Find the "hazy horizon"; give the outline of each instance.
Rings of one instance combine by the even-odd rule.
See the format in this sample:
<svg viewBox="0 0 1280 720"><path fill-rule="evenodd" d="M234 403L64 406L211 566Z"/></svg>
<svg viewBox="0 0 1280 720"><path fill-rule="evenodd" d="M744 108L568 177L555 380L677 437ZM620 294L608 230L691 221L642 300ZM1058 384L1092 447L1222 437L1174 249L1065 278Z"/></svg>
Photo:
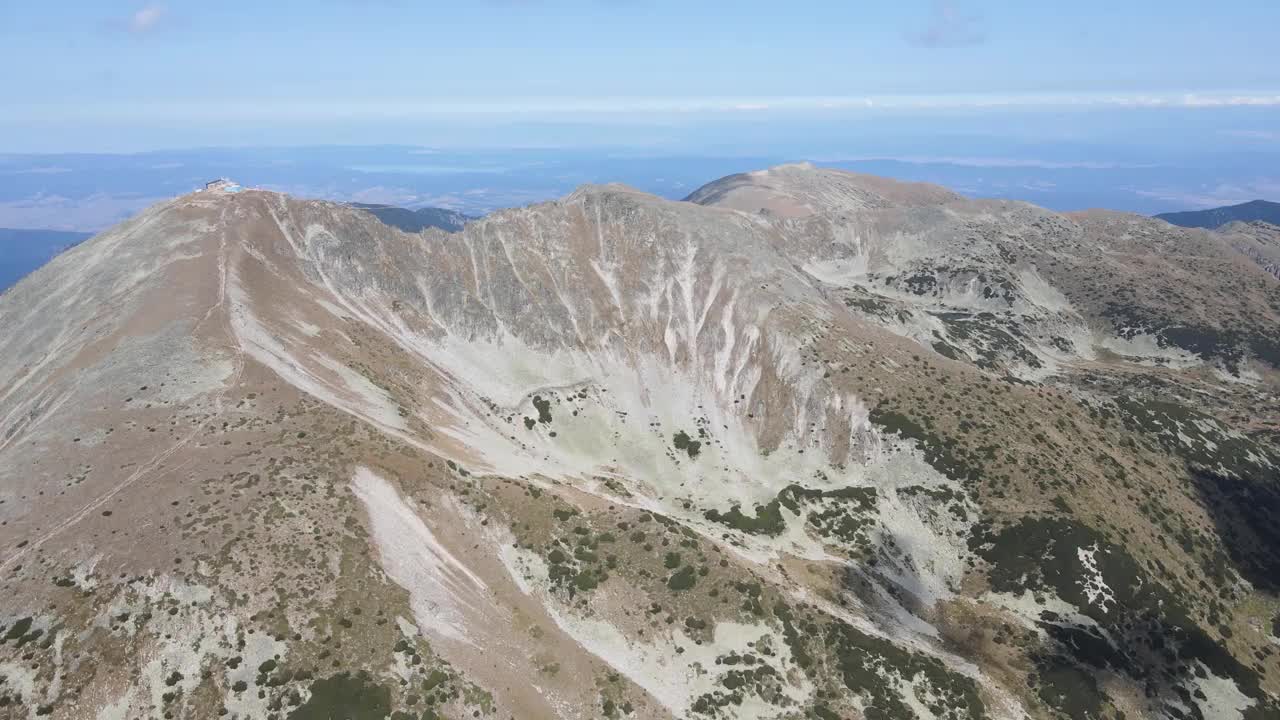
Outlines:
<svg viewBox="0 0 1280 720"><path fill-rule="evenodd" d="M1280 108L1280 68L1273 36L1280 12L1276 3L1230 0L1205 13L1201 3L1141 1L1117 4L1091 0L1066 5L1006 4L992 0L921 0L886 6L802 0L784 5L756 0L725 7L658 0L485 0L473 3L414 4L395 0L345 0L201 3L189 0L70 1L58 3L10 3L0 9L0 67L6 68L6 111L0 119L0 152L144 151L168 148L297 144L398 144L503 147L591 144L670 145L674 136L697 136L696 128L768 124L780 128L826 122L915 124L943 134L956 119L1034 114L1131 114L1139 123L1148 110L1216 112ZM1270 113L1228 129L1277 144L1276 126ZM589 132L543 138L526 127L532 123L570 123ZM751 141L750 135L729 133L725 141ZM1163 137L1177 127L1157 127Z"/></svg>
<svg viewBox="0 0 1280 720"><path fill-rule="evenodd" d="M1280 198L1280 60L1270 34L1280 22L1280 5L1233 0L1208 13L1192 2L1074 3L1071 7L1010 5L990 0L920 0L887 7L810 1L689 6L665 0L488 0L464 5L350 0L202 3L183 0L96 3L78 0L55 4L12 3L0 8L0 66L7 69L6 113L0 114L0 225L95 232L153 202L192 188L215 174L308 197L439 206L474 213L558 197L584 182L622 182L672 198L723 175L795 160L946 185L965 195L1025 200L1057 210L1103 207L1147 214Z"/></svg>

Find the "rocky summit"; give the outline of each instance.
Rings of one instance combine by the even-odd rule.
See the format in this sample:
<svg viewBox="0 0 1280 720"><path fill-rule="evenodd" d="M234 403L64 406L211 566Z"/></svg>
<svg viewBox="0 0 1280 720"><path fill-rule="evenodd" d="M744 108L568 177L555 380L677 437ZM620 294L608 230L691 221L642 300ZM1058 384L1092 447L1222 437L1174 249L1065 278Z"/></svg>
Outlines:
<svg viewBox="0 0 1280 720"><path fill-rule="evenodd" d="M615 185L585 187L559 201L493 213L457 229L408 233L359 208L260 191L211 189L167 201L65 252L0 296L0 715L9 718L535 719L540 718L1195 719L1280 718L1280 227L1237 223L1210 232L1114 212L1055 213L1025 203L968 199L941 188L795 165L721 179L677 203Z"/></svg>

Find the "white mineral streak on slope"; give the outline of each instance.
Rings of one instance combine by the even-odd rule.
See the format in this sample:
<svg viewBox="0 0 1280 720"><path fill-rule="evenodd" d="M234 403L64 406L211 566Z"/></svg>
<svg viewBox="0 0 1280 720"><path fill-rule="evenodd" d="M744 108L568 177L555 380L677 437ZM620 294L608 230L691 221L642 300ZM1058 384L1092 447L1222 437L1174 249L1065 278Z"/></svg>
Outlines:
<svg viewBox="0 0 1280 720"><path fill-rule="evenodd" d="M905 567L901 568L892 563L878 569L929 606L953 596L965 572L968 554L966 538L970 533L969 523L956 518L944 508L933 511L903 498L902 494L894 491L894 481L911 480L925 487L960 491L959 486L929 468L911 452L899 456L896 468L915 466L913 475L894 471L880 479L877 509L878 534L882 540L892 539L892 546L905 553ZM977 507L968 506L965 511L976 516Z"/></svg>
<svg viewBox="0 0 1280 720"><path fill-rule="evenodd" d="M803 270L818 282L838 288L859 288L894 302L893 311L886 316L870 312L865 319L928 347L940 336L954 346L964 349L969 343L951 338L946 326L928 313L948 310L978 313L1012 314L1027 331L1026 347L1042 361L1037 368L1012 357L1012 373L1024 379L1038 379L1057 373L1061 363L1096 359L1094 334L1072 303L1031 265L1020 266L1009 278L1014 286L1013 303L984 291L991 281L978 264L974 270L949 279L944 269L934 293L919 296L894 284L886 285L869 277L870 270L879 276L899 276L922 270L933 276L938 268L968 267L973 259L955 246L953 234L922 230L894 210L862 225L835 223L822 240L800 250ZM999 228L1007 221L990 213L974 217L947 208L936 220L943 228L955 223L957 232L972 223ZM1069 339L1073 348L1064 351L1053 344L1056 338ZM895 228L905 222L908 229L879 232L877 228L891 222ZM814 229L813 236L822 238L824 230Z"/></svg>
<svg viewBox="0 0 1280 720"><path fill-rule="evenodd" d="M1081 613L1080 609L1052 594L1037 600L1034 593L1026 591L1019 595L1004 593L986 593L977 601L1010 610L1021 622L1023 626L1034 631L1043 638L1047 638L1044 628L1044 612L1053 612L1059 619L1054 623L1063 627L1082 627L1100 636L1113 646L1117 643L1107 630L1090 617ZM1187 690L1193 692L1198 689L1204 697L1194 699L1203 718L1242 718L1244 710L1253 705L1255 701L1242 693L1234 680L1218 677L1203 663L1196 661L1199 671L1186 673ZM1091 604L1100 599L1104 610L1106 601L1114 602L1110 588L1105 584L1097 571L1095 557L1096 547L1077 549L1078 556L1087 571L1093 573L1093 577L1080 582ZM1175 702L1182 713L1189 714L1190 708L1173 700L1174 695L1166 695L1164 701ZM1168 713L1153 709L1152 716L1171 717Z"/></svg>
<svg viewBox="0 0 1280 720"><path fill-rule="evenodd" d="M833 241L836 257L824 258L813 257L801 267L804 271L821 282L838 287L855 287L865 280L870 267L870 248L856 228L848 225L841 224L833 227Z"/></svg>
<svg viewBox="0 0 1280 720"><path fill-rule="evenodd" d="M1108 604L1115 602L1114 593L1105 581L1097 564L1096 554L1099 550L1096 543L1089 548L1077 548L1078 559L1084 568L1085 576L1078 582L1081 586L1089 604L1095 605L1104 612L1109 611Z"/></svg>
<svg viewBox="0 0 1280 720"><path fill-rule="evenodd" d="M233 688L237 682L244 682L248 687L252 687L259 672L258 668L266 661L286 657L288 650L288 644L278 640L263 632L243 634L244 646L232 645L241 661L235 668L225 667L223 684L224 692L222 702L232 717L266 717L268 713L268 699L260 698L256 692L235 692Z"/></svg>
<svg viewBox="0 0 1280 720"><path fill-rule="evenodd" d="M400 431L394 434L403 439L404 423L395 404L384 391L362 376L325 355L309 352L304 342L291 342L292 350L286 347L272 330L268 328L254 311L253 301L235 271L229 273L227 295L231 328L242 350L299 389L336 408L367 421L385 430ZM316 371L324 367L330 378L323 378Z"/></svg>
<svg viewBox="0 0 1280 720"><path fill-rule="evenodd" d="M476 383L483 394L516 413L516 422L468 411L469 403L453 402L439 410L457 413L455 422L437 428L440 434L452 437L472 450L472 457L457 459L511 477L538 475L583 483L596 476L612 477L623 483L652 509L679 516L692 514L678 511L678 499L690 499L701 507L694 516L711 507L727 510L734 503L750 508L771 501L784 486L800 480L826 488L848 483L818 481L818 472L831 470L821 453L799 454L794 447L765 454L739 414L724 409L715 390L657 357L640 356L627 359L605 352L590 355L576 352L541 354L512 340L508 346L447 342L435 358L449 367L463 388ZM554 439L541 426L526 431L520 416L538 417L530 402L531 396L557 388L581 388L588 390L588 399L552 406ZM717 445L705 444L697 460L673 451L672 436L680 430L696 435L695 418L706 417Z"/></svg>
<svg viewBox="0 0 1280 720"><path fill-rule="evenodd" d="M832 241L828 251L832 258L813 256L800 268L820 281L838 287L855 287L864 282L870 267L870 244L853 224L837 224L832 229Z"/></svg>
<svg viewBox="0 0 1280 720"><path fill-rule="evenodd" d="M1233 374L1218 366L1213 367L1214 376L1222 382L1252 386L1256 386L1263 380L1256 364L1250 361L1250 358L1246 357L1241 362L1237 374Z"/></svg>
<svg viewBox="0 0 1280 720"><path fill-rule="evenodd" d="M920 506L900 500L894 489L912 485L961 491L957 484L931 469L909 443L868 441L862 455L844 468L833 467L820 452L801 452L804 428L795 429L784 446L765 454L739 411L720 400L725 394L706 384L706 375L695 376L658 358L564 351L541 353L508 336L503 345L443 340L433 354L434 360L447 368L460 387L476 386L499 405L514 410L512 424L499 416L467 412L471 405L458 398L441 405L440 412L455 412L455 421L437 429L472 451L473 457L456 459L511 477L540 476L568 481L581 489L599 494L591 478L609 476L633 492L632 500L610 497L611 502L637 505L674 517L713 540L731 533L738 542L727 549L756 562L765 562L783 553L814 560L832 559L819 540L806 533L799 519L790 517L787 531L776 537L738 533L703 517L707 508L725 511L738 504L750 515L757 504L766 504L792 482L815 488L875 487L881 490L876 535L892 539L908 556L909 568L883 570L926 603L949 597L964 569L965 531L946 513L926 519ZM538 416L529 398L554 389L588 389L588 398L552 406L554 438L540 425L527 431L521 418ZM707 442L696 460L672 451L672 435L679 430L694 432L693 418L704 417L717 444ZM855 398L826 398L858 428L868 432L865 409ZM777 359L779 367L799 366L799 358L784 356ZM803 396L813 390L802 386L794 389Z"/></svg>
<svg viewBox="0 0 1280 720"><path fill-rule="evenodd" d="M428 405L417 408L434 432L433 439L405 438L481 473L564 480L588 492L605 495L595 478L602 476L622 482L635 496L626 501L675 517L716 542L731 534L736 543L725 548L763 564L783 553L816 560L831 559L820 540L807 534L796 517L780 537L744 535L703 518L704 510L739 505L748 513L792 482L823 489L856 486L891 487L899 477L907 484L956 487L920 461L913 449L876 443L861 402L824 384L817 369L805 365L787 328L771 319L773 305L749 294L750 281L725 291L726 269L694 277L687 243L679 244L664 266L642 283L629 276L623 306L639 297L659 297L659 303L631 314L655 315L659 338L664 321L668 346L661 357L651 342L612 342L618 332L596 344L533 346L511 334L515 327L501 322L484 329L449 322L431 302L430 278L410 278L428 300L424 310L433 328L410 327L380 291L328 278L321 262L309 274L323 285L344 316L355 318L378 330L437 375ZM939 531L890 500L877 523L884 536L901 539L910 552L901 581L924 600L946 596L966 550L949 531ZM781 396L771 393L769 412L789 419L776 448L765 453L746 404L734 399L752 398L766 371L788 388ZM841 419L855 434L873 439L849 465L834 467L827 452L814 451L829 434L822 429ZM700 418L711 435L696 460L672 449L672 436L680 429L695 435ZM525 429L521 417L538 417L530 398L536 393L556 397L552 425ZM902 628L891 631L896 640L935 655L936 648L909 639L937 634L902 615ZM560 305L584 318L599 317L590 305L575 309L575 300L556 290ZM307 224L306 250L333 237L323 227ZM491 263L467 260L474 272L487 271ZM585 402L566 398L569 390L589 393ZM478 294L477 302L494 303L491 291ZM814 306L812 316L820 321L824 308ZM363 417L360 407L346 410Z"/></svg>
<svg viewBox="0 0 1280 720"><path fill-rule="evenodd" d="M38 695L37 689L44 683L37 683L38 674L29 662L0 662L0 677L5 678L6 694L24 699L37 699ZM33 706L27 715L31 718L35 717Z"/></svg>
<svg viewBox="0 0 1280 720"><path fill-rule="evenodd" d="M170 575L158 575L139 583L132 583L116 593L92 622L93 629L105 632L123 632L137 652L142 667L137 675L123 678L129 686L121 695L108 688L110 700L105 700L97 715L100 720L142 717L166 707L165 693L176 692L189 696L197 691L207 668L223 668L225 660L238 655L243 659L237 670L226 669L225 681L220 684L225 693L221 701L228 711L238 717L264 717L268 700L259 698L256 693L234 693L230 687L236 679L251 681L262 661L287 656L287 644L274 640L268 633L244 634L236 615L230 612L210 588ZM154 612L156 607L172 607L174 612ZM182 677L173 679L176 671ZM143 614L150 619L140 621Z"/></svg>
<svg viewBox="0 0 1280 720"><path fill-rule="evenodd" d="M1023 296L1031 308L1036 308L1052 313L1068 313L1079 318L1078 313L1068 298L1039 274L1035 267L1027 266L1018 273L1017 278Z"/></svg>
<svg viewBox="0 0 1280 720"><path fill-rule="evenodd" d="M902 700L914 713L914 717L923 720L943 720L948 717L945 705L937 704L939 712L930 709L929 702L940 699L928 692L928 686L919 680L919 676L906 678L899 674L882 669L878 674L884 679L897 688L899 696Z"/></svg>
<svg viewBox="0 0 1280 720"><path fill-rule="evenodd" d="M72 570L71 577L77 588L83 591L90 592L99 584L97 578L93 575L97 565L101 560L103 555L100 552L91 557L78 563Z"/></svg>
<svg viewBox="0 0 1280 720"><path fill-rule="evenodd" d="M613 626L601 620L582 618L551 611L554 622L586 649L647 691L678 718L688 716L692 703L700 696L722 688L721 677L716 671L716 658L731 652L746 654L756 650L749 643L758 644L765 637L777 652L767 661L785 666L790 663L790 654L781 635L768 626L723 622L716 625L712 642L698 645L678 630L645 643L629 640ZM742 719L786 717L793 712L795 705L781 706L767 702L754 694L747 694L734 711L734 716ZM800 686L783 683L784 694L794 704L803 704L812 693L812 686L803 679ZM676 653L677 646L685 649L683 653Z"/></svg>
<svg viewBox="0 0 1280 720"><path fill-rule="evenodd" d="M536 554L517 548L514 543L509 541L498 544L498 556L504 567L521 593L527 596L534 596L538 587L534 584L536 577L547 577L547 568L545 562Z"/></svg>
<svg viewBox="0 0 1280 720"><path fill-rule="evenodd" d="M752 694L744 694L743 703L734 709L734 718L757 719L785 717L812 695L813 687L801 673L788 673L795 666L784 638L777 630L764 624L751 625L734 622L720 622L715 626L711 642L699 645L678 629L645 642L629 639L618 628L603 620L578 616L573 610L559 607L546 592L547 567L544 561L534 553L503 544L500 556L510 575L527 595L537 593L557 626L588 651L648 692L677 718L687 717L694 701L701 695L723 688L716 658L732 652L759 655L760 644L765 638L774 652L763 660L780 672L783 693L791 704L786 706L771 704Z"/></svg>
<svg viewBox="0 0 1280 720"><path fill-rule="evenodd" d="M428 338L403 326L399 318L385 308L377 296L359 291L347 298L338 289L338 284L326 276L322 262L313 269L345 312L369 324L446 376L449 386L438 393L439 411L446 416L440 435L471 445L472 457L459 457L457 447L432 446L433 450L474 467L510 475L535 473L563 474L564 468L531 466L524 448L477 447L476 436L511 447L510 428L494 427L485 406L471 392L506 408L515 407L540 388L570 386L613 376L619 371L638 376L643 382L641 397L655 387L665 387L648 366L659 364L644 357L613 356L609 352L568 351L546 363L545 351L537 353L508 334L488 342L471 334ZM700 353L709 314L722 288L727 271L716 265L705 283L695 274L694 245L686 238L683 254L669 256L670 272L658 274L665 282L669 324L669 336L688 366L659 372L682 375L676 387L709 384L705 393L691 393L702 400L703 409L691 404L669 420L685 431L707 406L723 404L727 397L750 396L760 377L759 367L750 361L761 333L758 326L766 309L758 306L734 329L732 300L714 331L721 336L720 353ZM798 436L793 445L801 447L812 420L827 421L823 403L811 403L814 379L799 371L798 358L784 357L790 344L770 340L777 360L804 393L791 402L792 419ZM308 223L302 245L319 253L336 238L323 227ZM268 359L296 376L298 363L284 362L267 342L259 342L258 353L266 346ZM291 237L294 223L275 218L294 250L303 253L300 243ZM332 391L321 398L359 415L362 409L335 401ZM325 390L311 378L301 377L308 391ZM505 457L520 461L503 468L490 464ZM479 271L472 242L469 247L474 273ZM610 246L600 237L600 254L607 257ZM759 455L753 437L744 452ZM856 409L857 401L841 402L836 405ZM585 477L597 468L574 468ZM506 367L485 367L489 358ZM441 425L428 416L423 419L435 428ZM526 367L517 367L521 358L528 360ZM632 413L646 408L629 408Z"/></svg>
<svg viewBox="0 0 1280 720"><path fill-rule="evenodd" d="M467 629L467 613L485 600L486 584L439 543L419 516L388 481L367 468L356 469L351 486L368 511L373 539L377 547L381 564L390 577L409 592L415 619L419 626L456 641L471 644Z"/></svg>
<svg viewBox="0 0 1280 720"><path fill-rule="evenodd" d="M321 332L321 328L304 320L298 318L294 318L293 321L295 327L308 337L317 337Z"/></svg>
<svg viewBox="0 0 1280 720"><path fill-rule="evenodd" d="M340 378L344 387L356 400L356 405L360 411L380 426L404 430L405 424L398 411L395 401L381 388L359 373L325 355L319 355L315 357L317 363L327 368Z"/></svg>
<svg viewBox="0 0 1280 720"><path fill-rule="evenodd" d="M118 699L113 702L104 705L97 711L96 720L128 720L129 716L129 711L131 706L136 692L136 688L130 686Z"/></svg>
<svg viewBox="0 0 1280 720"><path fill-rule="evenodd" d="M1232 680L1216 676L1203 662L1195 661L1200 672L1188 674L1190 681L1200 693L1192 693L1202 717L1225 720L1235 720L1244 717L1244 711L1255 704L1254 700L1242 693L1236 683ZM1204 695L1202 700L1198 695Z"/></svg>
<svg viewBox="0 0 1280 720"><path fill-rule="evenodd" d="M1183 349L1172 346L1162 347L1158 337L1143 332L1127 338L1103 330L1095 339L1095 344L1111 352L1124 357L1130 361L1147 366L1157 365L1174 369L1185 369L1204 364L1199 357Z"/></svg>
<svg viewBox="0 0 1280 720"><path fill-rule="evenodd" d="M858 285L858 281L866 275L867 269L867 261L866 256L860 255L850 258L839 258L823 260L811 260L803 266L803 270L821 282L838 287L854 287Z"/></svg>
<svg viewBox="0 0 1280 720"><path fill-rule="evenodd" d="M632 643L615 628L599 620L577 617L571 609L557 608L557 602L548 591L548 565L535 553L517 548L508 539L496 534L491 536L498 545L500 560L521 591L538 599L561 628L583 646L659 698L697 697L689 687L657 671L683 667L670 665L673 657L678 664L681 655L674 652L675 645L680 644L688 655L691 648L678 633L666 638L645 643ZM938 658L952 671L974 679L989 693L989 710L995 718L1023 718L1027 716L1018 700L999 686L991 683L974 663L922 640L923 636L937 633L929 626L918 634L904 633L850 612L847 608L810 593L802 586L791 585L768 567L761 571L797 603L808 604L870 636L886 639L901 647ZM801 676L799 684L788 686L786 695L801 703L813 690ZM767 626L747 626L776 640L781 639ZM909 615L903 627L915 630L924 621ZM903 678L895 676L894 680L905 693L912 690ZM765 706L763 712L776 711L772 706ZM669 650L665 656L658 651L665 647ZM781 649L790 656L785 644Z"/></svg>

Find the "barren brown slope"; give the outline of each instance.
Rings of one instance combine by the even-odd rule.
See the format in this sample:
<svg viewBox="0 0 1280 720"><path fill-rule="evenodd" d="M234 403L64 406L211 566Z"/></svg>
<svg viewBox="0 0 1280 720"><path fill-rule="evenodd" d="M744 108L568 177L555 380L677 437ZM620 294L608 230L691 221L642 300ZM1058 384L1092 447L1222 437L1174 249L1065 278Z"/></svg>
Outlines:
<svg viewBox="0 0 1280 720"><path fill-rule="evenodd" d="M260 192L195 194L161 205L59 259L0 299L0 334L15 339L0 359L0 539L5 565L4 693L26 712L62 717L327 717L348 711L354 717L1035 717L1270 716L1280 681L1271 634L1275 535L1263 518L1276 499L1275 364L1265 351L1276 317L1274 281L1226 235L1176 231L1125 215L1062 216L1023 204L967 201L947 192L792 166L749 176L804 213L673 203L616 186L585 188L561 201L494 214L457 233L403 234L352 208ZM1191 344L1177 327L1212 328L1222 335L1213 349ZM757 193L740 177L720 198Z"/></svg>

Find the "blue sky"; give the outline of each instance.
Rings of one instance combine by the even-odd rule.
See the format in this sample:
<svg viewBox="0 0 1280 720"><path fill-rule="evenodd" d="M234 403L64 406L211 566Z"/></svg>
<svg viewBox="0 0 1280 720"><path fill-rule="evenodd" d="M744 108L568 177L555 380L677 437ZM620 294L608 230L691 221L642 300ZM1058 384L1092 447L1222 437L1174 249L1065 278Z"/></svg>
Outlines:
<svg viewBox="0 0 1280 720"><path fill-rule="evenodd" d="M771 113L887 113L902 115L1056 107L1097 108L1280 106L1280 3L1270 0L1013 2L979 0L670 2L666 0L473 0L465 2L414 2L410 0L325 0L117 2L113 0L3 0L0 4L0 78L6 97L0 119L0 151L117 150L181 145L303 141L418 142L414 127L565 120L640 124ZM1272 129L1249 126L1240 131L1265 135Z"/></svg>

